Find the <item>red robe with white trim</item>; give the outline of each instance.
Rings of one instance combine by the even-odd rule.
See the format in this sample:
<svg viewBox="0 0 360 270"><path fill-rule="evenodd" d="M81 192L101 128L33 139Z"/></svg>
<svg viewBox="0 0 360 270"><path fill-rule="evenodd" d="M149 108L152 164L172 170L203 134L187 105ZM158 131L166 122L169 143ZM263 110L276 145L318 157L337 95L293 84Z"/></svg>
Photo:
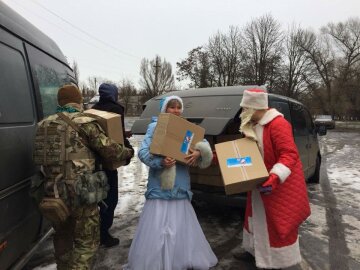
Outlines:
<svg viewBox="0 0 360 270"><path fill-rule="evenodd" d="M243 244L244 248L255 256L257 266L263 268L284 268L299 263L301 259L298 240L298 229L301 224L310 214L310 208L307 193L305 180L300 159L297 148L295 144L290 123L275 109L269 109L254 128L257 137L260 150L263 156L265 165L269 172L279 175L280 183L275 190L268 195L260 194L258 190L254 190L248 193L247 204L243 234Z"/></svg>

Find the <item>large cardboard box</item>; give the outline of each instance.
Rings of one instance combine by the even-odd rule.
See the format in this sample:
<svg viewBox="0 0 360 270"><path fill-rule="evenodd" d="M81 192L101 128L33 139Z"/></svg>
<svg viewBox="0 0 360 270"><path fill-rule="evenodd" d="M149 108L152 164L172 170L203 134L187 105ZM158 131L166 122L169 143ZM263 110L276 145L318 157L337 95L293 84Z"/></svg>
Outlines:
<svg viewBox="0 0 360 270"><path fill-rule="evenodd" d="M217 154L226 194L234 194L249 191L255 189L257 186L265 181L269 175L264 163L256 142L246 138L235 140L217 144L215 144L215 147Z"/></svg>
<svg viewBox="0 0 360 270"><path fill-rule="evenodd" d="M124 144L124 140L122 127L121 120L121 115L105 111L97 110L93 109L90 109L83 112L97 119L97 121L104 130L109 138L110 138L117 142L117 143Z"/></svg>
<svg viewBox="0 0 360 270"><path fill-rule="evenodd" d="M194 148L196 143L203 140L205 131L204 128L190 122L185 119L169 113L161 113L158 118L156 127L153 135L153 139L150 148L150 153L158 155L167 156L171 157L180 162L186 163L185 156L189 154L189 147Z"/></svg>
<svg viewBox="0 0 360 270"><path fill-rule="evenodd" d="M83 112L97 119L97 121L104 130L107 136L112 139L117 143L124 144L124 140L122 127L121 120L121 115L105 111L98 110L90 109ZM121 166L125 164L125 161L114 162L110 161L103 161L102 165L105 169L114 170Z"/></svg>

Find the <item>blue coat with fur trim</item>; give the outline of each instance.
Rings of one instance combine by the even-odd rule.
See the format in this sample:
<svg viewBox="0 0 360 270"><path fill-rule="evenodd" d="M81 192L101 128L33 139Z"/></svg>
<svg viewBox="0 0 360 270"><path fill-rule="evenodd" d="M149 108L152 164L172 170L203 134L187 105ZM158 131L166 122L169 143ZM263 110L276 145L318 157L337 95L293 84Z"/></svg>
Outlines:
<svg viewBox="0 0 360 270"><path fill-rule="evenodd" d="M162 165L162 161L165 157L154 155L150 153L150 147L157 122L149 124L145 137L138 152L138 156L143 163L149 166L149 171L147 189L145 196L148 199L159 199L168 200L187 199L191 200L192 196L189 171L188 166L176 162L176 168L175 183L173 189L161 189L161 183L160 176L164 169ZM195 149L201 151L201 156L199 164L199 168L205 168L211 165L212 153L209 143L205 140L196 144Z"/></svg>

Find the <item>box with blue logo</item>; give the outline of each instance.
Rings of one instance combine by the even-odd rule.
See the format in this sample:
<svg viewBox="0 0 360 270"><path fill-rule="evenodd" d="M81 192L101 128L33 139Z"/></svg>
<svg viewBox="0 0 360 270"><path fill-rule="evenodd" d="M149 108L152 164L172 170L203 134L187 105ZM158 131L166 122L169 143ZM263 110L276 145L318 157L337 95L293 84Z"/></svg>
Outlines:
<svg viewBox="0 0 360 270"><path fill-rule="evenodd" d="M196 143L203 140L205 132L204 128L192 123L181 117L177 116L173 114L165 113L161 113L158 118L156 127L154 133L152 142L150 146L150 153L158 155L167 156L171 157L175 159L180 162L185 163L185 156L189 154L189 148L194 148Z"/></svg>
<svg viewBox="0 0 360 270"><path fill-rule="evenodd" d="M215 144L216 152L224 184L226 195L235 194L252 190L265 181L269 175L256 142L247 138L244 138L236 140Z"/></svg>

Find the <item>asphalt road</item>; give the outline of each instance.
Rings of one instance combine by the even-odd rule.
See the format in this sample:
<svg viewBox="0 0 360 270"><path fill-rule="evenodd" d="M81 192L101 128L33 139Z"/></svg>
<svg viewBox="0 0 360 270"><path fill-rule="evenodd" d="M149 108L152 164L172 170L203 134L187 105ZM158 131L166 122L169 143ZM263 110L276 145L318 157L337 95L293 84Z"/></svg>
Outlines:
<svg viewBox="0 0 360 270"><path fill-rule="evenodd" d="M300 230L300 243L303 261L300 265L287 269L292 270L320 269L325 270L360 270L360 194L360 140L359 131L353 130L333 130L320 139L322 157L321 176L320 184L314 184L308 185L309 196L311 203L312 215L302 226ZM111 231L113 235L120 238L120 246L110 249L99 248L95 264L95 269L120 269L127 259L127 255L144 201L143 195L146 187L147 168L135 157L129 166L119 169L119 202ZM212 269L247 269L251 270L256 268L253 263L248 263L237 260L233 255L241 252L241 242L243 209L213 205L195 201L194 206L201 225L208 240L219 260L219 264ZM51 239L48 240L28 264L26 269L55 269ZM143 136L134 136L131 140L133 145L137 148Z"/></svg>

